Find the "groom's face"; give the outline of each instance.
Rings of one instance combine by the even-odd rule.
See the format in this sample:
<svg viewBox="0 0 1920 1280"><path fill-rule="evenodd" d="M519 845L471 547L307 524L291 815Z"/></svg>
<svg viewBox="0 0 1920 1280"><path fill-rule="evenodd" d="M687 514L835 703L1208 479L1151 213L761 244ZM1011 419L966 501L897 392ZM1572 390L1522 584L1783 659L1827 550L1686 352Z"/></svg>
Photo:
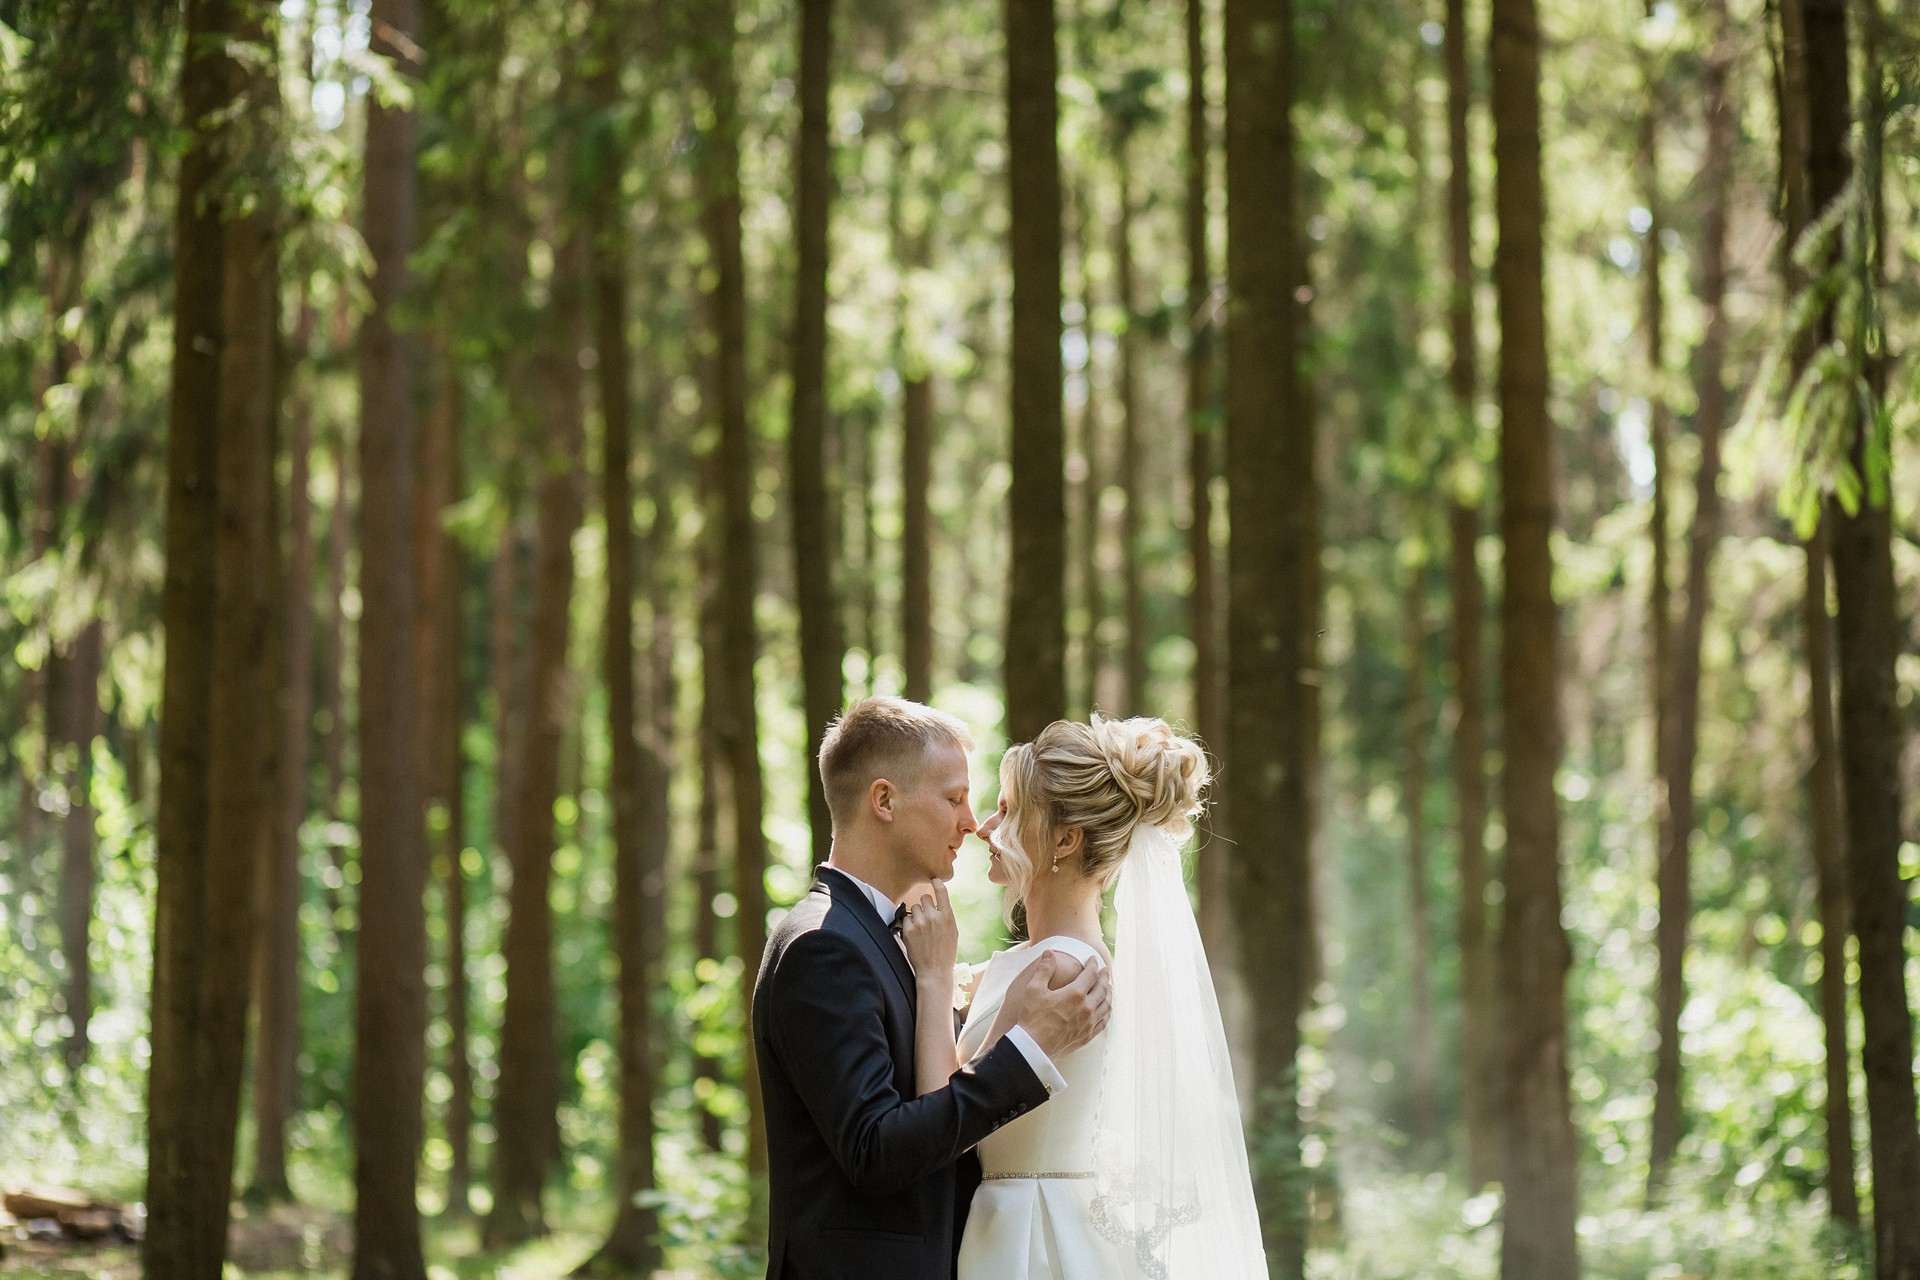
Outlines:
<svg viewBox="0 0 1920 1280"><path fill-rule="evenodd" d="M969 801L969 773L965 754L957 746L943 745L930 752L917 781L903 791L895 810L896 851L904 870L909 871L917 882L952 879L957 852L966 835L976 827Z"/></svg>

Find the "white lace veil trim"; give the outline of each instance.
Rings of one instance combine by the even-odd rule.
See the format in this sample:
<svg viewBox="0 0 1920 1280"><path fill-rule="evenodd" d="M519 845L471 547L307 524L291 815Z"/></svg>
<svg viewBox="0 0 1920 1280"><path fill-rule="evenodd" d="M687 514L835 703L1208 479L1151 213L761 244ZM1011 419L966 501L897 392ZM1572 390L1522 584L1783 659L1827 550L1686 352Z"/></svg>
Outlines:
<svg viewBox="0 0 1920 1280"><path fill-rule="evenodd" d="M1163 1280L1265 1280L1267 1272L1226 1038L1211 975L1183 878L1179 844L1168 830L1143 824L1136 827L1118 879L1113 976L1114 1001L1096 1125L1094 1223L1101 1234L1119 1246L1131 1276Z"/></svg>

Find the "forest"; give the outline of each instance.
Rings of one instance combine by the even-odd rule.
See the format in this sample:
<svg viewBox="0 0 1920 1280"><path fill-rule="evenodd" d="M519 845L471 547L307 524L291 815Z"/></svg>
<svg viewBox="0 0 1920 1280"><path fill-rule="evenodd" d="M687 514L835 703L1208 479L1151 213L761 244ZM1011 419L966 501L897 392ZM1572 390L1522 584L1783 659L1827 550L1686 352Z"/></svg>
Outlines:
<svg viewBox="0 0 1920 1280"><path fill-rule="evenodd" d="M745 1016L762 947L830 842L815 750L838 709L871 692L929 701L972 728L975 811L993 810L999 753L1062 717L1161 715L1204 743L1218 773L1188 875L1228 1022L1266 1253L1275 1280L1920 1279L1920 1146L1913 1023L1920 961L1920 2L1877 0L4 0L0 26L0 1101L0 1276L738 1277L765 1270L768 1144ZM968 960L1008 942L982 844L968 842L953 885Z"/></svg>

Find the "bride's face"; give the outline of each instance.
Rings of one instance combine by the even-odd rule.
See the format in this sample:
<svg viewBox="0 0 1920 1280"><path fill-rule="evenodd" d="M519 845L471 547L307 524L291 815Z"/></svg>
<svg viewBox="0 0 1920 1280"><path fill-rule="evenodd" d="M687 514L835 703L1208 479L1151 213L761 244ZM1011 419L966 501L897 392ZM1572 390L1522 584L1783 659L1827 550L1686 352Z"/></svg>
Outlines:
<svg viewBox="0 0 1920 1280"><path fill-rule="evenodd" d="M988 879L993 884L1005 886L1011 883L1011 876L1007 863L1006 850L998 833L1006 822L1008 811L1007 802L1003 794L996 811L978 820L976 833L989 847Z"/></svg>

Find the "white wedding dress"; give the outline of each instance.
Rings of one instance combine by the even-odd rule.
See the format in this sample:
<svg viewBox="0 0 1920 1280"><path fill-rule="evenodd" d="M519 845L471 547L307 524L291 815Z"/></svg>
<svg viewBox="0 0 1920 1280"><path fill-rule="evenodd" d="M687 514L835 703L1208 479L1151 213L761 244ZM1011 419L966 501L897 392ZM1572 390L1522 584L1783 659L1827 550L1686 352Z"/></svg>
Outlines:
<svg viewBox="0 0 1920 1280"><path fill-rule="evenodd" d="M958 1280L1113 1280L1130 1274L1116 1248L1093 1227L1095 1125L1109 1036L1105 1032L1057 1065L1068 1086L1043 1104L987 1136L977 1147L985 1177L974 1198L959 1254ZM958 1046L962 1060L971 1060L979 1051L1014 978L1048 949L1087 963L1104 964L1092 946L1063 935L992 955L980 978Z"/></svg>
<svg viewBox="0 0 1920 1280"><path fill-rule="evenodd" d="M1113 1014L1106 1031L1056 1065L1068 1084L1044 1103L986 1137L977 1147L985 1177L973 1200L959 1255L957 1280L1266 1280L1267 1269L1228 1050L1207 961L1184 882L1179 850L1187 832L1140 825L1134 832L1114 893ZM1057 936L994 954L981 975L958 1044L963 1062L977 1055L1014 978L1049 949L1098 965L1099 952L1078 939Z"/></svg>

